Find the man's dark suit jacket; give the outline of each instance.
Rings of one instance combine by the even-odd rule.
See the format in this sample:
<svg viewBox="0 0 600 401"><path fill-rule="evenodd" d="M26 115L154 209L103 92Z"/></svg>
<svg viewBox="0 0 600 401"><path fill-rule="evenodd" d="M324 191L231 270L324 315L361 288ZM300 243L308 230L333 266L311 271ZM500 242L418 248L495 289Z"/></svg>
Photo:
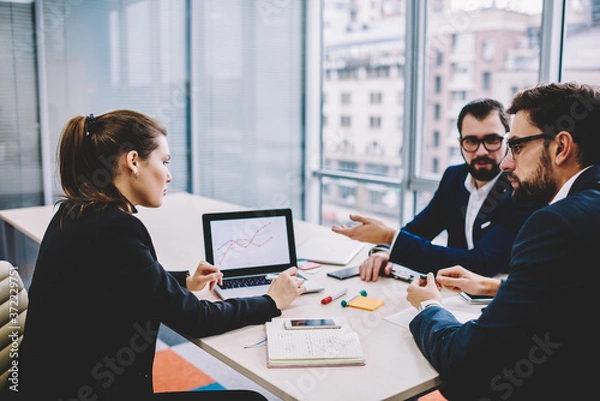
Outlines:
<svg viewBox="0 0 600 401"><path fill-rule="evenodd" d="M214 302L202 300L185 288L185 276L169 273L159 263L149 234L142 222L134 216L112 208L98 213L90 212L75 221L66 217L61 225L60 217L65 214L64 204L52 219L42 241L29 294L29 305L19 356L19 394L22 400L66 401L71 400L141 400L153 393L152 370L159 324L164 323L181 333L194 337L214 335L250 324L261 324L281 314L271 297L263 296Z"/></svg>
<svg viewBox="0 0 600 401"><path fill-rule="evenodd" d="M474 248L468 251L465 233L465 217L470 194L463 184L468 173L466 164L449 167L444 173L438 188L429 204L409 223L400 230L390 252L390 261L423 272L436 272L442 268L457 265L461 265L469 270L485 276L493 276L499 273L508 271L510 251L517 233L524 222L539 205L517 205L511 200L512 187L504 172L498 179L481 207L475 220L473 230ZM447 232L447 246L433 245L431 241L446 229Z"/></svg>
<svg viewBox="0 0 600 401"><path fill-rule="evenodd" d="M506 281L501 285L495 298L483 311L479 319L460 324L446 309L432 306L419 313L410 324L410 329L420 350L448 384L441 392L450 400L568 400L586 399L598 393L596 364L600 348L594 320L598 315L598 286L599 280L598 253L600 246L600 164L585 171L576 179L567 197L535 212L524 225L516 238L511 257L511 271Z"/></svg>

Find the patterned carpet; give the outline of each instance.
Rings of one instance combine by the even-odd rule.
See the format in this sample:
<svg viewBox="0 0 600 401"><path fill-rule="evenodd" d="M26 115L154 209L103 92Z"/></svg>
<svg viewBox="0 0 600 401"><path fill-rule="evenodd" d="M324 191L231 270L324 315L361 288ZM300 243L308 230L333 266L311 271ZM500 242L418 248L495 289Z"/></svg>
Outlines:
<svg viewBox="0 0 600 401"><path fill-rule="evenodd" d="M212 377L205 373L199 366L205 366L198 364L198 353L182 352L181 347L191 343L186 339L166 326L160 325L153 369L153 378L154 392L183 391L221 390L226 389ZM189 355L189 360L182 355ZM191 348L196 350L195 345Z"/></svg>
<svg viewBox="0 0 600 401"><path fill-rule="evenodd" d="M154 388L154 392L181 391L224 390L224 388L211 377L206 374L169 348L156 351L153 370Z"/></svg>

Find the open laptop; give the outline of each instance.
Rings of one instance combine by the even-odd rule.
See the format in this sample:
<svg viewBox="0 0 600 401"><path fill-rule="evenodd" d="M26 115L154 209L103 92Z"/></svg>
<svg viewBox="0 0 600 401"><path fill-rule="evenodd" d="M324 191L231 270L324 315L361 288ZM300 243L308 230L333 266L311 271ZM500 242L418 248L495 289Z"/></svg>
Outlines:
<svg viewBox="0 0 600 401"><path fill-rule="evenodd" d="M292 266L297 266L297 261L291 208L282 209L251 210L208 213L202 214L205 252L206 260L220 269L223 274L223 284L215 286L214 292L222 299L260 295L267 293L271 281L265 276L277 274ZM320 291L325 288L315 281L304 277L307 293Z"/></svg>

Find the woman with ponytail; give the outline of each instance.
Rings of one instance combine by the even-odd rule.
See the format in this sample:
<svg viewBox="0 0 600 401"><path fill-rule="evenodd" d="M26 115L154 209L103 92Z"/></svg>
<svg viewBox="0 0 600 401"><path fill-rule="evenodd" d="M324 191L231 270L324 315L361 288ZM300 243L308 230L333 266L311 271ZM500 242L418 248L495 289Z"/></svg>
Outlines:
<svg viewBox="0 0 600 401"><path fill-rule="evenodd" d="M223 277L218 269L204 261L199 262L194 274L166 271L159 262L147 229L135 215L137 206L160 207L172 178L167 167L170 157L166 129L157 121L143 114L128 110L117 110L105 114L73 117L66 125L60 139L58 156L61 184L64 193L42 241L29 294L29 304L23 339L19 354L19 399L28 400L217 400L224 399L265 400L263 396L253 391L239 390L153 394L152 369L159 324L163 323L185 335L199 337L218 334L250 324L261 324L277 316L304 291L303 280L296 277L296 268L291 268L273 281L267 295L213 302L199 299L191 292L214 286Z"/></svg>

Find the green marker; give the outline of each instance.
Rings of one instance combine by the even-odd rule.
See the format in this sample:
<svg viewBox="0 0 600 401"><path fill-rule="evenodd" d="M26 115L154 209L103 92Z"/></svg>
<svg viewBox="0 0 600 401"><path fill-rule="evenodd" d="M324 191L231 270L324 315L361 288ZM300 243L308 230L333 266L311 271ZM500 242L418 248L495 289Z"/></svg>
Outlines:
<svg viewBox="0 0 600 401"><path fill-rule="evenodd" d="M366 297L367 296L367 292L365 290L361 290L359 293L350 299L348 300L342 300L341 302L341 306L343 307L347 307L350 302L360 296Z"/></svg>

